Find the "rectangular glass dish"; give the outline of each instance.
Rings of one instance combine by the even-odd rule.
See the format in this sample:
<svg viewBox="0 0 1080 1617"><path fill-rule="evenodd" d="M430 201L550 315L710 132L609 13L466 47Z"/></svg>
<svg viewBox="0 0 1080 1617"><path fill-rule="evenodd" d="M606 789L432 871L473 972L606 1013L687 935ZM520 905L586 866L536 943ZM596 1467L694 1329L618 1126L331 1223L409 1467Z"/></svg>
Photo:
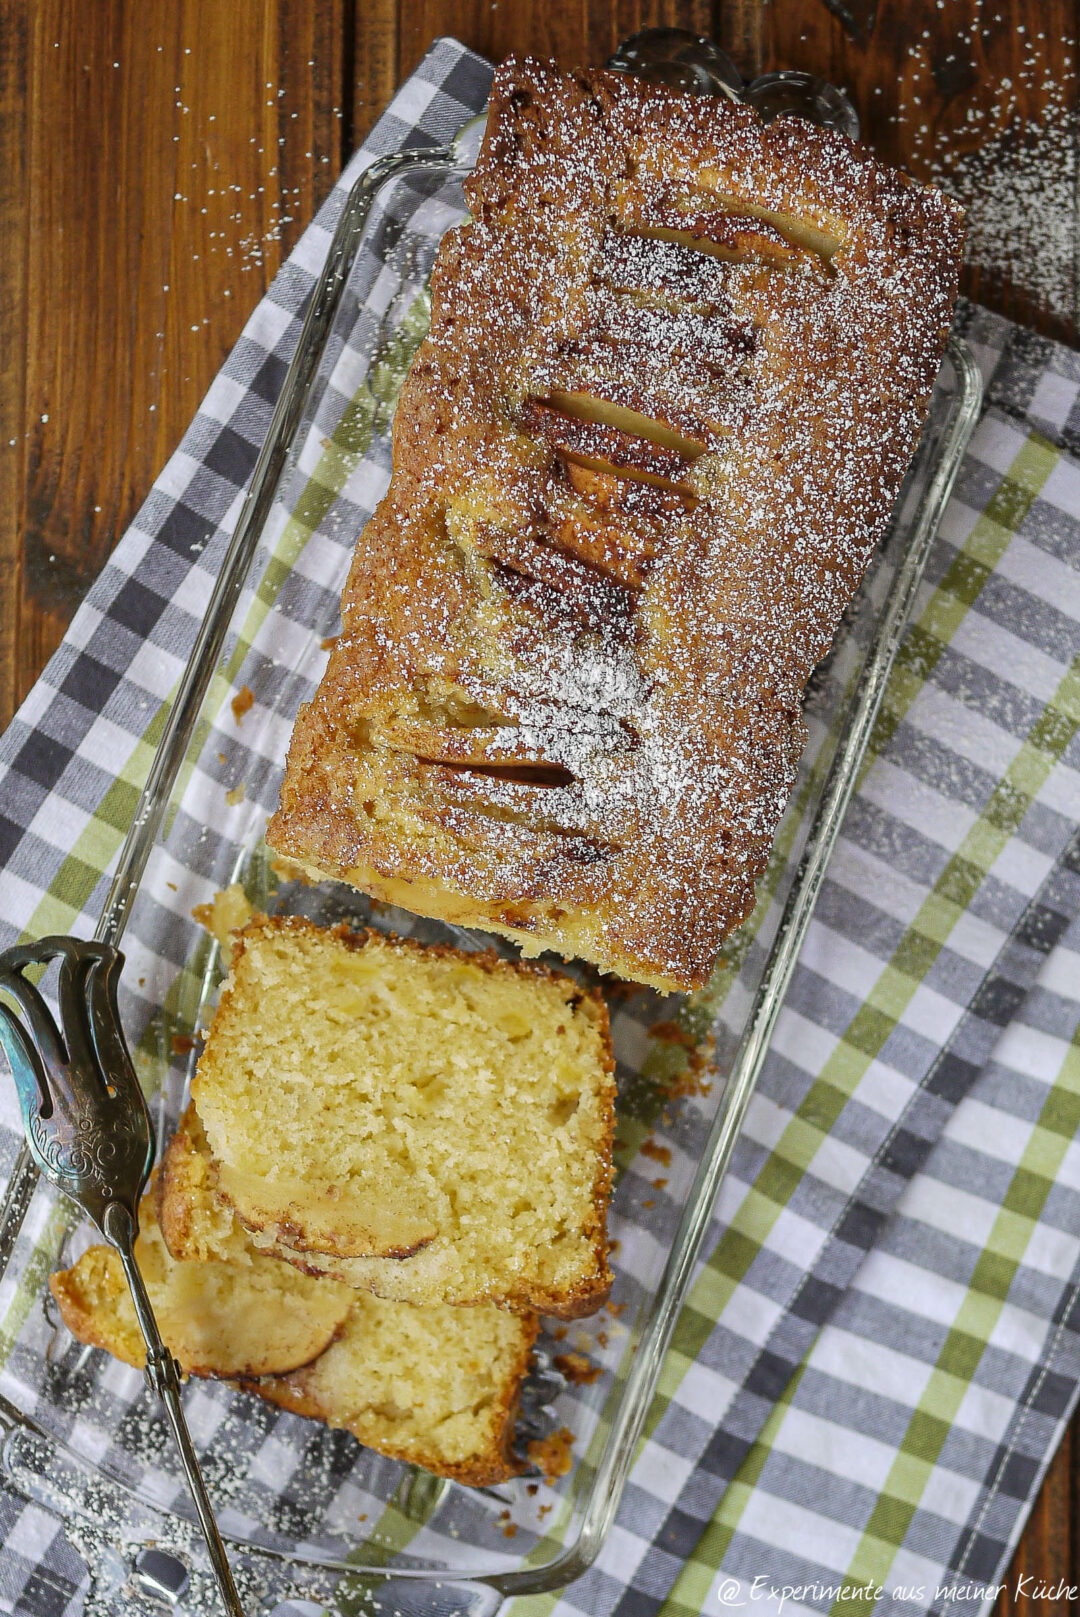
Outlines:
<svg viewBox="0 0 1080 1617"><path fill-rule="evenodd" d="M931 544L980 406L978 375L966 349L950 342L919 450L877 557L805 699L810 740L753 916L728 942L710 986L684 1001L608 985L619 1080L618 1185L611 1208L615 1309L542 1341L524 1416L532 1432L573 1432L570 1472L475 1492L363 1450L350 1436L277 1411L226 1384L190 1381L184 1400L248 1611L268 1611L290 1595L351 1613L377 1599L382 1612L492 1612L505 1596L557 1589L593 1561L615 1516L662 1362L869 737ZM262 836L275 805L293 718L320 678L354 541L390 478L390 427L398 390L427 325L427 280L442 234L466 215L460 186L469 168L469 128L452 148L382 158L350 194L191 660L174 700L97 935L126 949L121 1011L160 1134L167 1137L181 1109L222 974L219 945L190 912L232 885L256 908L352 921L474 949L493 941L374 904L341 885L305 886L275 870ZM91 1239L56 1194L19 1169L0 1224L0 1282L9 1301L0 1375L3 1474L22 1491L59 1514L94 1575L99 1611L130 1609L133 1591L159 1587L175 1611L217 1610L182 1479L157 1410L138 1373L72 1341L43 1300L48 1270L73 1258ZM650 1137L676 1149L685 1170L643 1197L658 1168L639 1148ZM572 1384L550 1370L554 1354L583 1350L600 1373Z"/></svg>

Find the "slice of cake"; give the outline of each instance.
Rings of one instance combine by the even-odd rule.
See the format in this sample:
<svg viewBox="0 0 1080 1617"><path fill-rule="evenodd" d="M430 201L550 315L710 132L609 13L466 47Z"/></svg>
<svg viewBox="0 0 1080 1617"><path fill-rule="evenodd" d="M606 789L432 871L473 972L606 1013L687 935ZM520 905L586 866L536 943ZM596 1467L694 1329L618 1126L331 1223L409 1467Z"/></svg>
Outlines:
<svg viewBox="0 0 1080 1617"><path fill-rule="evenodd" d="M204 1377L251 1377L291 1371L318 1358L341 1331L355 1303L355 1292L347 1286L306 1276L257 1251L230 1220L216 1213L216 1228L200 1235L203 1246L214 1250L215 1262L176 1261L167 1249L158 1223L156 1186L152 1184L139 1205L140 1230L134 1251L162 1336L186 1373ZM146 1349L117 1252L99 1244L87 1250L70 1269L50 1275L49 1285L66 1325L79 1340L104 1349L126 1363L142 1369Z"/></svg>
<svg viewBox="0 0 1080 1617"><path fill-rule="evenodd" d="M275 1405L350 1430L363 1444L472 1486L490 1486L523 1469L511 1448L520 1390L539 1325L534 1313L512 1313L488 1303L469 1308L392 1303L349 1287L351 1309L330 1353L294 1373L245 1379L244 1386ZM189 1107L166 1151L161 1170L161 1228L172 1254L201 1265L232 1252L238 1242L252 1251L251 1239L219 1192L202 1125L193 1107ZM270 1258L285 1274L289 1266Z"/></svg>
<svg viewBox="0 0 1080 1617"><path fill-rule="evenodd" d="M839 134L787 117L764 127L753 109L604 72L561 73L553 64L511 59L496 74L483 150L466 190L473 220L444 238L433 274L431 333L418 352L395 414L391 487L359 539L342 604L342 630L315 698L298 716L270 844L289 859L415 912L507 934L531 954L548 948L666 990L703 984L725 936L749 914L805 741L801 700L884 529L921 431L950 323L962 241L961 210L950 199L887 168Z"/></svg>
<svg viewBox="0 0 1080 1617"><path fill-rule="evenodd" d="M137 1255L164 1338L188 1373L235 1378L272 1404L346 1428L367 1446L464 1483L487 1487L524 1469L512 1450L515 1413L538 1324L535 1314L516 1315L491 1305L463 1309L390 1303L328 1280L312 1279L274 1258L261 1256L214 1188L197 1120L190 1110L166 1153L162 1176L170 1181L170 1221L164 1221L180 1255L169 1254L156 1219L156 1194L143 1199ZM144 1347L117 1255L108 1247L92 1247L72 1268L49 1279L66 1324L79 1339L141 1368Z"/></svg>
<svg viewBox="0 0 1080 1617"><path fill-rule="evenodd" d="M209 1143L218 1190L261 1244L304 1267L329 1272L416 1303L496 1303L570 1317L596 1309L608 1294L606 1210L611 1178L614 1084L607 1011L599 996L544 968L338 928L328 931L301 919L257 917L237 935L231 966L191 1091ZM359 1280L347 1267L359 1259L375 1266Z"/></svg>
<svg viewBox="0 0 1080 1617"><path fill-rule="evenodd" d="M491 1305L461 1308L444 1305L424 1307L386 1301L369 1293L355 1292L355 1304L341 1337L313 1364L290 1374L244 1382L247 1387L274 1405L349 1430L362 1444L472 1486L492 1486L525 1469L511 1449L518 1398L539 1324L535 1315L518 1315Z"/></svg>

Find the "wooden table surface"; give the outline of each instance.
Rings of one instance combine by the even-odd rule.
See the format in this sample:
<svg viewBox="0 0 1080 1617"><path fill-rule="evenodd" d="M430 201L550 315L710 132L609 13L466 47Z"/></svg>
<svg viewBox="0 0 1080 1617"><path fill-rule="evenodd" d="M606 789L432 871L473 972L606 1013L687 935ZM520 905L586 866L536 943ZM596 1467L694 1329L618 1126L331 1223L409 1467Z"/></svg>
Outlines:
<svg viewBox="0 0 1080 1617"><path fill-rule="evenodd" d="M644 26L676 25L714 36L748 76L777 66L811 69L847 89L869 142L884 157L952 189L970 208L969 294L1040 331L1076 343L1080 320L1075 53L1079 0L879 0L809 0L665 0L90 0L0 0L0 727L5 725L65 630L73 611L174 447L248 315L350 152L436 35L452 34L493 59L516 49L557 56L568 64L600 64L620 40ZM1080 1583L1080 1427L1075 1422L1048 1475L1009 1578ZM997 1612L1049 1617L1066 1602L1004 1595Z"/></svg>

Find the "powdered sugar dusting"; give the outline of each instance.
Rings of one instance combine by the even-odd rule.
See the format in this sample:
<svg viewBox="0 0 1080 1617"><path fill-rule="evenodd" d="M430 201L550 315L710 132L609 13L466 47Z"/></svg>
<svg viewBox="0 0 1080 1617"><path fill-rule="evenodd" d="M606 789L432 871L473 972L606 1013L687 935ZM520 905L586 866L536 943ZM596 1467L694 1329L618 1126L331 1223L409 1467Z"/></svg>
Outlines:
<svg viewBox="0 0 1080 1617"><path fill-rule="evenodd" d="M966 73L976 74L981 97L964 105L963 118L946 132L926 119L925 106L937 98L929 52L920 42L913 46L901 77L902 97L896 120L909 127L912 171L959 199L967 211L966 262L979 270L992 288L1011 287L1032 297L1044 313L1075 322L1077 299L1077 160L1076 67L1070 51L1056 40L1051 47L1044 32L1020 29L1013 42L1019 59L1010 76L993 77L980 70L980 54L975 38L961 35L938 67L962 80Z"/></svg>
<svg viewBox="0 0 1080 1617"><path fill-rule="evenodd" d="M799 710L806 679L825 652L884 526L920 429L950 319L960 235L955 211L941 197L909 184L840 137L788 119L764 129L750 109L669 94L611 74L571 75L528 61L500 70L485 149L469 189L474 223L445 239L433 280L433 323L398 406L392 489L360 541L343 607L344 634L310 714L299 722L272 841L279 849L381 893L383 881L409 884L409 905L509 931L663 987L703 981L723 938L748 912L806 737Z"/></svg>

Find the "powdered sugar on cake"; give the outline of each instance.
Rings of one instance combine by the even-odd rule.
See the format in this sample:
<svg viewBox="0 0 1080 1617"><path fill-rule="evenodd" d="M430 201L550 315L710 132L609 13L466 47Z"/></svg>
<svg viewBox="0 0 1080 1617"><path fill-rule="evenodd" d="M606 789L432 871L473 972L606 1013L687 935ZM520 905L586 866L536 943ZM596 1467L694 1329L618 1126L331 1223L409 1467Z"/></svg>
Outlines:
<svg viewBox="0 0 1080 1617"><path fill-rule="evenodd" d="M499 70L482 158L468 188L474 222L445 238L433 280L432 334L419 351L396 415L392 487L359 542L343 605L343 634L316 699L299 718L271 843L282 853L415 908L573 954L662 988L702 982L725 935L747 915L804 745L801 695L867 565L917 441L951 316L961 235L956 205L886 169L842 137L787 119L764 129L750 109L674 94L608 73L569 75L528 60Z"/></svg>

